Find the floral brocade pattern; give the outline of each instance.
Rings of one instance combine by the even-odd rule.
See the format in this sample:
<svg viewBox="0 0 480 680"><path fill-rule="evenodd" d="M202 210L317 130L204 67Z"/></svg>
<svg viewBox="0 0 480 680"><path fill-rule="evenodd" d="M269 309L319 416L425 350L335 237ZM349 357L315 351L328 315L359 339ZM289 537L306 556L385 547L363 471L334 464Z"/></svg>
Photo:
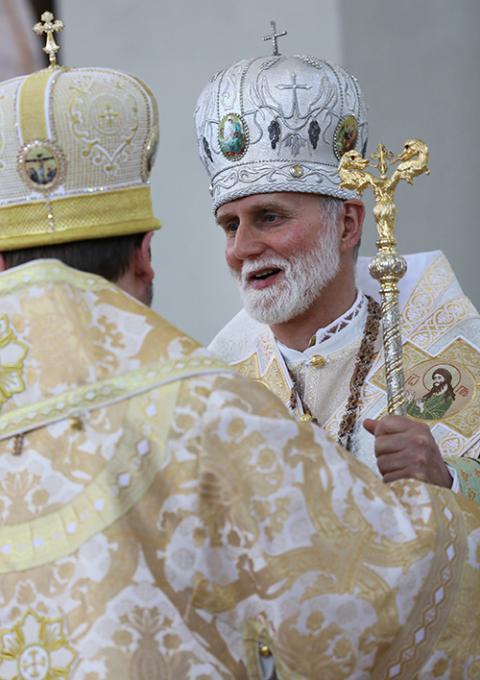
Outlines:
<svg viewBox="0 0 480 680"><path fill-rule="evenodd" d="M72 296L84 302L79 315L85 349L98 359L102 378L132 374L157 356L162 364L175 363L178 374L140 390L133 381L120 398L80 412L82 430L61 416L26 433L22 455L11 456L12 437L0 438L0 487L5 498L0 525L0 678L22 680L32 671L70 680L142 679L155 678L198 680L260 677L259 641L270 646L280 679L387 677L398 666L397 678L427 678L471 675L480 656L480 621L471 616L471 594L480 592L480 510L465 499L412 482L387 487L365 467L327 439L320 429L289 419L281 402L264 388L208 363L203 352L161 319L103 281L48 264L21 268L0 279L0 292L9 318L23 319L24 337L33 347L34 305L22 316L24 300L44 286L57 301L58 315L66 313ZM35 405L38 399L56 398L84 380L97 385L91 362L70 355L79 345L72 339L48 370L57 372L57 381L42 372L42 347L37 348L26 390L9 401L0 421ZM61 361L77 364L63 385ZM103 344L95 324L93 312L105 320ZM466 636L463 621L470 620Z"/></svg>
<svg viewBox="0 0 480 680"><path fill-rule="evenodd" d="M25 388L23 377L23 369L25 358L28 352L28 346L22 342L20 342L10 327L9 321L7 315L0 315L0 406L14 395L23 392Z"/></svg>
<svg viewBox="0 0 480 680"><path fill-rule="evenodd" d="M202 376L185 380L166 400L174 402L164 451L157 445L166 434L157 412L166 405L164 386L132 399L123 426L129 435L121 439L115 456L121 469L134 457L133 476L150 476L148 458L155 457L161 466L141 498L128 510L69 554L61 555L36 569L2 574L1 630L12 630L28 609L44 617L61 620L68 644L81 661L74 662L69 678L89 680L118 677L210 678L259 677L255 661L247 667L261 635L252 637L251 630L260 630L274 654L281 677L313 677L350 678L361 672L374 674L400 643L403 623L421 629L427 610L431 621L425 642L412 652L419 671L425 647L430 658L449 648L449 668L457 673L464 662L449 647L455 622L467 614L468 603L457 599L460 586L480 587L480 540L477 515L471 514L464 529L454 497L411 483L388 488L311 427L283 419L285 410L277 399L268 400L264 388L228 377ZM126 412L121 404L105 408L102 420L118 427L116 411ZM129 484L119 484L115 494L105 496L105 504L119 504ZM430 607L439 587L444 591L436 606ZM105 464L96 456L97 475ZM439 575L446 570L450 576L443 582ZM468 659L480 652L470 648ZM468 562L461 570L465 550ZM43 515L55 509L46 505ZM66 431L59 445L70 436Z"/></svg>
<svg viewBox="0 0 480 680"><path fill-rule="evenodd" d="M126 165L130 159L132 144L138 133L140 122L138 100L140 89L136 93L132 86L133 82L118 76L114 79L103 76L101 84L98 83L98 74L94 77L90 74L78 77L71 87L73 94L69 107L71 131L81 146L81 156L103 171L106 177L117 174L122 165Z"/></svg>

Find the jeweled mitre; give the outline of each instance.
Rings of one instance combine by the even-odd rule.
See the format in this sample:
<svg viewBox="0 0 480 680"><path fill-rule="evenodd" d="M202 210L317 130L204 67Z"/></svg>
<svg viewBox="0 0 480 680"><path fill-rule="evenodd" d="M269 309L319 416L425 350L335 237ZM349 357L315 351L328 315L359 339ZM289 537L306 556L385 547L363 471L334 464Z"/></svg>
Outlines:
<svg viewBox="0 0 480 680"><path fill-rule="evenodd" d="M354 192L340 189L337 169L339 160L345 151L355 149L364 155L367 142L367 124L366 109L357 80L340 67L312 57L275 55L240 61L215 75L199 97L195 114L195 120L200 156L210 177L214 211L224 203L252 194L289 191L324 194L344 199L356 197Z"/></svg>
<svg viewBox="0 0 480 680"><path fill-rule="evenodd" d="M159 223L152 213L149 178L158 138L157 104L150 90L140 79L111 69L93 68L62 68L55 66L29 75L0 83L0 251L79 240L143 232L158 227Z"/></svg>

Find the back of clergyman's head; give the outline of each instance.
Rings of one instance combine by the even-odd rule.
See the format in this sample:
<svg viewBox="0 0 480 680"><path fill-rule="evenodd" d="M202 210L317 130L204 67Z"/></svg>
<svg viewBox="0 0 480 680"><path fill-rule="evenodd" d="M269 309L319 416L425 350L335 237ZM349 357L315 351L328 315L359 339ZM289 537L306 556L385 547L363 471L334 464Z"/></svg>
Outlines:
<svg viewBox="0 0 480 680"><path fill-rule="evenodd" d="M150 89L138 78L111 69L97 68L66 68L57 66L51 48L55 30L63 26L47 11L35 28L36 32L50 34L50 67L0 84L0 252L15 251L44 252L51 258L52 253L68 251L66 244L84 243L83 250L88 249L87 242L105 238L113 247L119 238L126 236L131 238L161 226L152 211L149 180L158 141L158 118L156 101Z"/></svg>
<svg viewBox="0 0 480 680"><path fill-rule="evenodd" d="M323 60L307 56L285 56L278 54L242 60L215 74L200 95L195 112L195 120L199 153L211 181L210 187L214 212L225 203L249 195L284 191L314 193L345 199L358 197L354 192L340 189L337 169L339 160L345 151L355 148L365 155L367 142L367 124L366 109L357 80L340 67Z"/></svg>

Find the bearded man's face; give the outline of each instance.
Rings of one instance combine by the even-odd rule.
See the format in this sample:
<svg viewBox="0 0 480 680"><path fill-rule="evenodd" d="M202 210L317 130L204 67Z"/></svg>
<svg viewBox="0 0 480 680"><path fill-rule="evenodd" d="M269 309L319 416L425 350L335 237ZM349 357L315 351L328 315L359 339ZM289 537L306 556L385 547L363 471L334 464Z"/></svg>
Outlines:
<svg viewBox="0 0 480 680"><path fill-rule="evenodd" d="M319 296L322 290L338 274L340 263L340 228L328 215L322 206L322 198L316 195L285 192L253 195L233 201L220 207L217 213L217 221L226 233L226 260L232 274L238 283L245 308L252 318L270 325L282 323L295 318L309 309Z"/></svg>
<svg viewBox="0 0 480 680"><path fill-rule="evenodd" d="M432 378L432 382L433 382L432 388L435 393L439 393L443 391L447 386L447 382L445 378L442 374L438 373L435 373Z"/></svg>

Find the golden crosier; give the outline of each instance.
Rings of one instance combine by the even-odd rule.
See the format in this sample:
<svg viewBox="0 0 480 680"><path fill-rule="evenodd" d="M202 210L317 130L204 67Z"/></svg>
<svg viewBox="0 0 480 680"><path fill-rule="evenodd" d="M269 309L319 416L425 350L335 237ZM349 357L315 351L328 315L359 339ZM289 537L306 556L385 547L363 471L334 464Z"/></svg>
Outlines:
<svg viewBox="0 0 480 680"><path fill-rule="evenodd" d="M404 377L402 361L402 343L401 338L398 282L406 273L406 261L397 252L394 231L396 215L396 205L393 196L400 179L412 184L414 177L424 173L429 175L428 162L429 153L427 145L420 139L411 139L405 142L403 151L396 157L382 144L378 144L376 153L370 157L377 163L371 164L378 170L379 176L374 175L366 169L371 163L356 151L352 150L344 154L339 165L340 186L344 189L350 189L362 194L365 189L370 186L376 199L373 211L378 233L377 246L377 254L370 264L370 274L380 282L382 301L382 320L388 407L388 412L399 415L404 415L406 411L404 388ZM388 173L389 165L399 163L389 178Z"/></svg>

